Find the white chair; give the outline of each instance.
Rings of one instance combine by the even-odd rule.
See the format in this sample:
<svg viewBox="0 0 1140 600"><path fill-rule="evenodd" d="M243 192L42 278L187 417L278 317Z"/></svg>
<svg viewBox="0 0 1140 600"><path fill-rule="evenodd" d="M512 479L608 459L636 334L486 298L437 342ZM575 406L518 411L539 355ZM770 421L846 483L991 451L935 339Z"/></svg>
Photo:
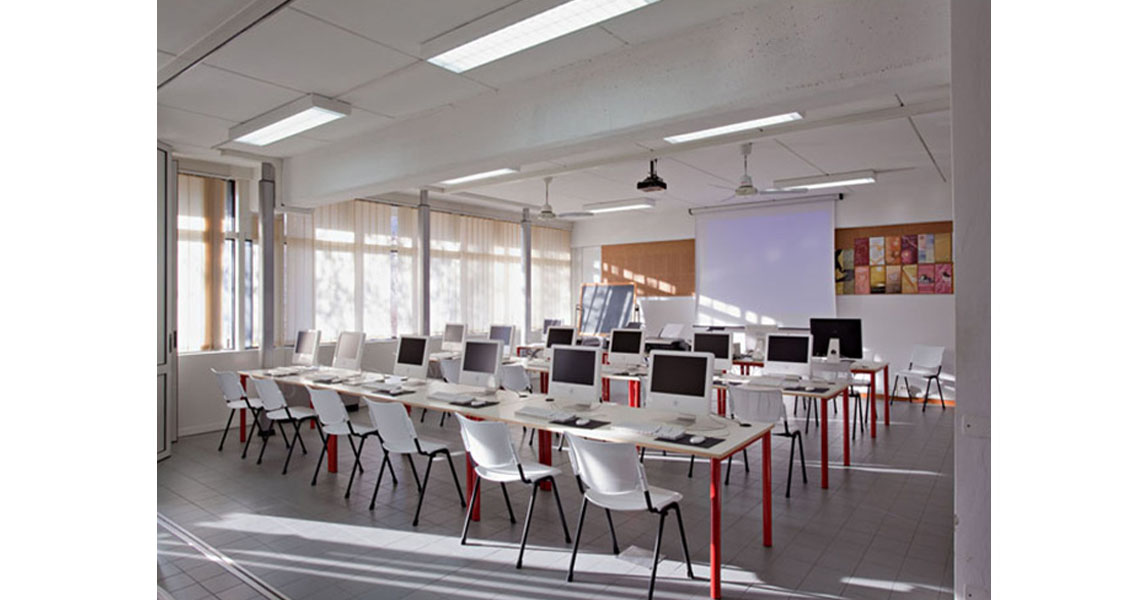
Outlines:
<svg viewBox="0 0 1140 600"><path fill-rule="evenodd" d="M323 445L310 485L315 485L327 449L330 435L337 435L347 438L355 458L352 471L344 497L349 497L357 470L363 474L363 468L360 462L361 452L365 439L372 435L377 435L377 429L370 425L359 424L352 421L339 394L333 390L308 387L311 402L317 414L318 432L322 440ZM354 437L361 439L359 448L353 441Z"/></svg>
<svg viewBox="0 0 1140 600"><path fill-rule="evenodd" d="M460 358L447 358L439 360L442 377L447 383L458 384L460 377Z"/></svg>
<svg viewBox="0 0 1140 600"><path fill-rule="evenodd" d="M681 493L649 485L635 445L588 440L572 434L567 434L570 444L570 461L583 494L583 500L566 581L573 581L573 572L588 505L594 504L604 509L609 523L614 554L618 554L618 544L609 511L635 511L646 510L659 516L648 596L652 600L665 520L670 510L675 511L685 557L688 577L695 580L680 509Z"/></svg>
<svg viewBox="0 0 1140 600"><path fill-rule="evenodd" d="M264 407L265 415L271 422L277 424L284 439L288 438L284 426L285 421L291 423L294 429L293 442L286 441L288 452L283 468L282 475L286 473L294 448L299 440L303 454L307 454L307 450L300 436L301 424L307 421L316 419L316 415L312 409L305 407L289 407L276 382L272 379L254 378L254 383ZM257 464L261 464L268 438L264 437Z"/></svg>
<svg viewBox="0 0 1140 600"><path fill-rule="evenodd" d="M520 364L507 364L501 366L501 385L504 389L518 393L529 393L533 390L531 380L524 366ZM527 429L524 425L522 429L523 440L525 441ZM531 431L531 443L533 443L533 428Z"/></svg>
<svg viewBox="0 0 1140 600"><path fill-rule="evenodd" d="M544 481L550 481L560 517L566 543L570 543L570 536L565 519L555 478L562 471L555 467L521 460L509 438L509 427L503 422L472 420L462 415L457 415L465 448L475 466L476 480L473 494L478 494L482 479L500 483L512 525L515 521L505 483L518 482L532 486L516 567L521 568L535 500L540 484ZM468 504L460 544L466 544L474 502Z"/></svg>
<svg viewBox="0 0 1140 600"><path fill-rule="evenodd" d="M891 391L891 402L896 390L899 377L902 377L909 399L913 400L908 378L914 378L919 380L926 379L926 385L923 397L923 411L925 411L931 382L936 383L942 407L945 410L945 404L940 381L944 348L939 346L914 345L908 368L897 372Z"/></svg>
<svg viewBox="0 0 1140 600"><path fill-rule="evenodd" d="M808 483L801 432L790 428L782 392L776 389L765 389L742 386L729 387L728 400L728 409L734 418L751 423L783 423L783 432L773 430L774 435L791 438L791 451L785 497L790 497L790 482L794 465L796 443L799 442L803 483ZM729 484L732 462L732 457L730 456L725 478L725 485ZM747 447L744 451L747 466Z"/></svg>
<svg viewBox="0 0 1140 600"><path fill-rule="evenodd" d="M256 398L252 399L248 398L237 373L230 371L218 371L211 368L211 372L215 375L222 392L222 400L230 411L226 426L217 451L222 451L226 437L231 426L234 415L237 410L247 409L251 411L253 423L247 436L246 451L248 447L248 440L252 438L254 428L258 426L258 417L263 407L261 401ZM247 452L243 451L242 458L246 457Z"/></svg>
<svg viewBox="0 0 1140 600"><path fill-rule="evenodd" d="M398 403L375 401L365 398L371 419L378 435L385 454L375 486L369 510L374 509L376 497L382 478L385 463L392 472L390 453L406 456L416 482L419 495L415 514L412 525L417 526L427 485L435 458L441 456L446 457L462 507L466 507L466 501L459 483L449 448L444 444L420 439L417 434L404 406ZM412 457L413 454L428 458L424 477L421 482Z"/></svg>

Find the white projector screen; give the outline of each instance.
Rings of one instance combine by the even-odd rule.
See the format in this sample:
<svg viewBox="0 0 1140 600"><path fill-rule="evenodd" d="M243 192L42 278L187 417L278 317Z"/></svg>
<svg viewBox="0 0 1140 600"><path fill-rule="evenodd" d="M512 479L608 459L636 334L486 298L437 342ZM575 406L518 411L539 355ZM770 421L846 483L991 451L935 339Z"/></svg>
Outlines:
<svg viewBox="0 0 1140 600"><path fill-rule="evenodd" d="M835 317L834 252L834 199L828 199L696 215L697 324L774 324L791 327L808 327L810 317Z"/></svg>

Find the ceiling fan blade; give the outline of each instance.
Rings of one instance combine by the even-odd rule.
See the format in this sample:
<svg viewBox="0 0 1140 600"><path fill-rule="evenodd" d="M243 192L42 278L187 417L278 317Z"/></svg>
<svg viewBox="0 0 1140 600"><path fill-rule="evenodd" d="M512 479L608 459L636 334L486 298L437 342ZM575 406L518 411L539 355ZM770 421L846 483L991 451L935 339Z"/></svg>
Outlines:
<svg viewBox="0 0 1140 600"><path fill-rule="evenodd" d="M735 189L735 187L733 187L717 184L712 183L708 183L709 186L712 187L720 189L727 190L731 191Z"/></svg>
<svg viewBox="0 0 1140 600"><path fill-rule="evenodd" d="M795 194L803 194L808 192L810 190L802 189L778 190L769 189L764 190L758 190L757 194L772 195Z"/></svg>
<svg viewBox="0 0 1140 600"><path fill-rule="evenodd" d="M586 218L595 216L594 213L587 211L575 211L573 212L569 212L563 213L558 215L558 218Z"/></svg>

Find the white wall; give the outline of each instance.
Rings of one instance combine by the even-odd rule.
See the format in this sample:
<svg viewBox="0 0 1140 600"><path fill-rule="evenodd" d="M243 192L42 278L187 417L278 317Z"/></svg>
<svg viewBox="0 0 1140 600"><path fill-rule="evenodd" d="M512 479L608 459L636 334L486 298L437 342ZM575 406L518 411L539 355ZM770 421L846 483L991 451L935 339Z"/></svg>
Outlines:
<svg viewBox="0 0 1140 600"><path fill-rule="evenodd" d="M913 344L939 345L946 348L943 388L947 399L954 399L955 347L955 320L954 295L902 295L848 296L837 296L837 316L863 319L864 345L891 363L893 369L906 368ZM933 166L888 175L878 184L865 188L853 188L836 207L836 227L840 228L951 220L953 215L949 183L942 182ZM575 288L583 282L596 281L600 275L592 265L599 262L601 245L691 238L695 236L695 220L685 210L646 214L627 214L581 220L575 223L571 241L574 264L572 275Z"/></svg>

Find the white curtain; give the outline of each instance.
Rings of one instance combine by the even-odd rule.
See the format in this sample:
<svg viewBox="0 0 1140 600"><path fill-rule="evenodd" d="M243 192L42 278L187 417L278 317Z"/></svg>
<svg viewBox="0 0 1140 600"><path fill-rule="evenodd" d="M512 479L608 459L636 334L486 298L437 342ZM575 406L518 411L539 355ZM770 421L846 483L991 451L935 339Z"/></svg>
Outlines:
<svg viewBox="0 0 1140 600"><path fill-rule="evenodd" d="M227 312L225 299L226 279L224 271L225 225L225 180L180 174L178 178L179 191L178 208L178 349L183 352L222 349L233 343L226 335L224 319L227 313L232 316L232 308Z"/></svg>
<svg viewBox="0 0 1140 600"><path fill-rule="evenodd" d="M446 323L465 323L470 331L487 332L492 324L514 325L521 330L523 325L524 305L521 245L521 225L515 223L432 211L431 216L431 322L433 333L442 332Z"/></svg>
<svg viewBox="0 0 1140 600"><path fill-rule="evenodd" d="M532 330L540 330L544 319L562 319L562 323L573 324L574 293L571 289L571 268L570 231L545 227L532 226L532 321L530 325Z"/></svg>
<svg viewBox="0 0 1140 600"><path fill-rule="evenodd" d="M295 341L297 331L313 329L314 305L314 216L288 212L285 216L285 293L282 298L282 311L285 316L280 338L284 344L292 345Z"/></svg>

